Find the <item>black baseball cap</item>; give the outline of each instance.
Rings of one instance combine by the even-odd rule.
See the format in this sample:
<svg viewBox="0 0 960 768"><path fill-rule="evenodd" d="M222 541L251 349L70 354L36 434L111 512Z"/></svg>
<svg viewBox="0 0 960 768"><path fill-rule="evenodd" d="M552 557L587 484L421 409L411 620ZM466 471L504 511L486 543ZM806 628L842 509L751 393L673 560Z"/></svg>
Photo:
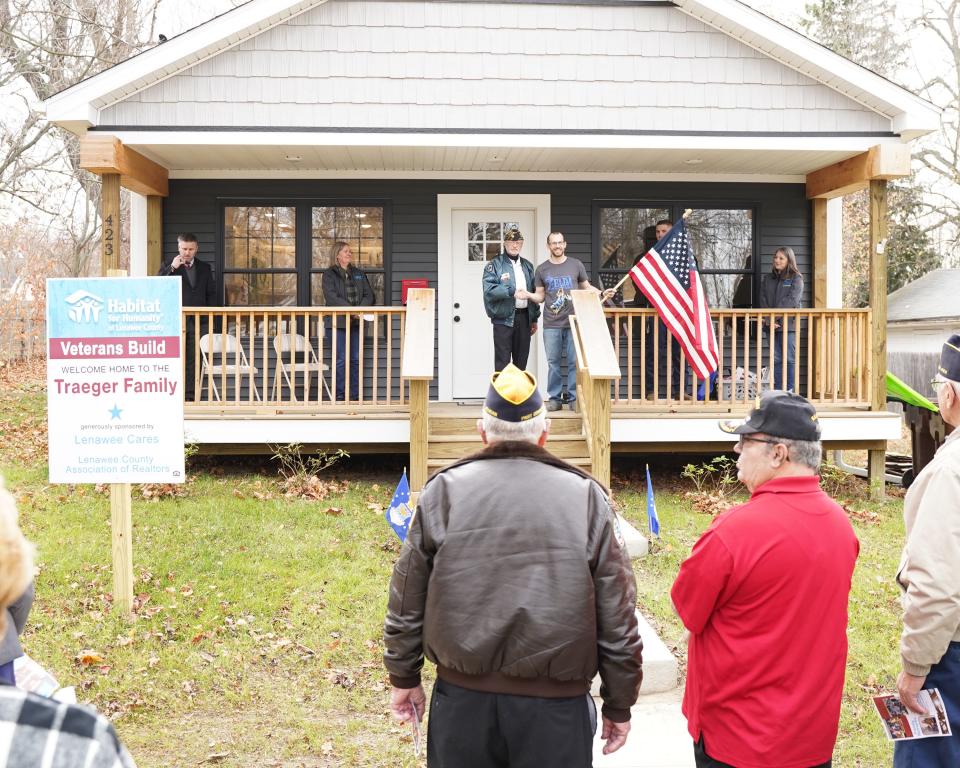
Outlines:
<svg viewBox="0 0 960 768"><path fill-rule="evenodd" d="M782 390L771 390L762 395L756 408L752 409L744 422L724 421L719 422L720 429L730 434L743 434L762 433L781 438L805 441L816 441L820 439L821 431L815 408L805 397Z"/></svg>
<svg viewBox="0 0 960 768"><path fill-rule="evenodd" d="M960 381L960 334L954 334L943 344L937 371L944 377L953 381Z"/></svg>

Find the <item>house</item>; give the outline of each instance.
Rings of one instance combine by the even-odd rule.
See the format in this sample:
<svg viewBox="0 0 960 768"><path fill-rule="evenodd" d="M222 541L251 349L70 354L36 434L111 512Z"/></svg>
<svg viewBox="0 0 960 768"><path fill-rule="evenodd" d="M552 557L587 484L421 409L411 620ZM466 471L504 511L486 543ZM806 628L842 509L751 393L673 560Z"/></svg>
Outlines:
<svg viewBox="0 0 960 768"><path fill-rule="evenodd" d="M929 395L929 381L933 376L943 343L953 334L960 332L960 269L935 269L888 295L887 337L888 369L916 390Z"/></svg>
<svg viewBox="0 0 960 768"><path fill-rule="evenodd" d="M613 347L588 373L604 372L610 446L615 452L717 448L716 414L743 413L768 380L772 343L761 329L774 321L799 329L796 386L817 403L828 443L869 449L873 468L881 467L885 440L899 436L899 423L884 413L886 180L909 173L909 141L939 127L939 109L734 0L521 0L517 2L393 0L253 0L52 97L45 103L49 120L81 136L81 165L104 176L104 216L119 216L119 186L135 192L131 212L134 272L154 274L161 258L175 253L177 232L193 231L223 290L223 327L248 359L231 392L187 404L188 434L211 445L297 441L405 448L414 433L430 440L429 461L452 457L459 403L482 397L492 364L492 343L478 288L484 261L499 251L505 224L517 224L526 235L525 255L540 262L550 230L564 231L571 255L582 259L595 283L616 283L642 249L643 229L662 217L675 220L686 210L724 356L719 386L702 400L670 383L668 355L648 378L645 360L654 356L643 332L650 310L611 310L615 340L584 330L597 344ZM364 400L346 409L330 401L316 379L299 396L279 369L283 346L269 339L296 333L312 338L318 373L329 378L331 357L319 284L333 241L350 240L382 306L362 324ZM871 308L839 310L839 197L868 185L872 193ZM760 278L780 245L793 246L807 281L802 310L771 315L754 310ZM404 280L426 280L436 297L430 311L434 330L417 339L420 378L401 367ZM413 390L430 400L430 427L414 426ZM545 379L543 351L535 349L530 366ZM572 436L567 455L582 458Z"/></svg>

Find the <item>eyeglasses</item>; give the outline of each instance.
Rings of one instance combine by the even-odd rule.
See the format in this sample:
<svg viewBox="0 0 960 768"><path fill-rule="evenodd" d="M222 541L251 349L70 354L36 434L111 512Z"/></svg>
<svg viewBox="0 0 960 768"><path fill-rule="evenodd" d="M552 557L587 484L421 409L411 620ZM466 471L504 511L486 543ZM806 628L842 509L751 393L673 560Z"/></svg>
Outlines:
<svg viewBox="0 0 960 768"><path fill-rule="evenodd" d="M930 381L930 385L932 390L934 394L938 394L940 387L948 383L945 379L935 378Z"/></svg>
<svg viewBox="0 0 960 768"><path fill-rule="evenodd" d="M752 442L763 443L773 445L781 444L781 441L770 439L750 437L746 435L741 435L739 441L742 447L742 443L747 441Z"/></svg>

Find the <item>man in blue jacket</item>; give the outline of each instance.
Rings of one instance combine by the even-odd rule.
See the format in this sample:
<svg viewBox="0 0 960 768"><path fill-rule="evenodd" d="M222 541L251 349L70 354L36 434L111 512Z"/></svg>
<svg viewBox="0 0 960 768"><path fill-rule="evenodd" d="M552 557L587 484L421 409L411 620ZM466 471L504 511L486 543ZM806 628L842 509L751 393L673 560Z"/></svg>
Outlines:
<svg viewBox="0 0 960 768"><path fill-rule="evenodd" d="M513 227L504 234L504 251L487 264L484 270L482 283L485 311L492 321L495 355L494 371L502 371L511 362L523 371L528 361L531 336L536 333L540 309L536 303L529 301L529 295L535 291L533 264L519 255L523 246L523 236L518 228Z"/></svg>

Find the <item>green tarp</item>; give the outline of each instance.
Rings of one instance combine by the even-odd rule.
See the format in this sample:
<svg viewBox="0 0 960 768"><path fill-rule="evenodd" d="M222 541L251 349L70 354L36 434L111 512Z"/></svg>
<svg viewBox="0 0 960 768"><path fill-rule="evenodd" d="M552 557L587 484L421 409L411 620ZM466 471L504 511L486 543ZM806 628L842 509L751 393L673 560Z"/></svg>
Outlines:
<svg viewBox="0 0 960 768"><path fill-rule="evenodd" d="M938 407L928 399L914 390L894 375L888 371L886 377L887 401L898 401L905 404L912 405L938 412Z"/></svg>

